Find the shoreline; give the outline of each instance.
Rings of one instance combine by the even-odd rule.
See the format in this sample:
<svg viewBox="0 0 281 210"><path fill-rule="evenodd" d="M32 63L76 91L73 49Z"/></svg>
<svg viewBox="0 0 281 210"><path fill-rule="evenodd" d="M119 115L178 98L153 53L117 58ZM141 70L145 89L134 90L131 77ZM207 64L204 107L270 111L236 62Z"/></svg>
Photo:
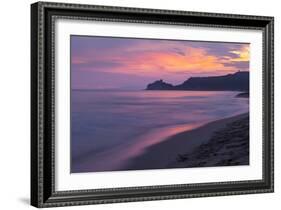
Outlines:
<svg viewBox="0 0 281 210"><path fill-rule="evenodd" d="M149 147L144 151L144 153L130 160L121 170L138 170L157 169L180 168L210 166L242 165L248 165L249 158L248 157L248 151L244 151L247 147L246 143L250 141L246 139L242 146L243 146L243 160L234 162L228 161L234 159L227 154L233 154L233 151L228 152L227 151L214 153L214 150L218 150L223 145L234 143L230 138L220 143L215 142L217 138L216 135L225 136L233 128L227 128L231 125L241 124L240 121L243 120L242 125L243 127L249 116L249 113L244 113L238 115L210 122L192 130L189 130L178 133L168 138L164 141ZM235 146L227 145L227 148L235 148ZM217 154L213 157L211 154ZM220 162L216 162L217 158ZM222 160L218 159L223 157ZM239 135L241 135L240 131ZM236 148L238 148L239 144Z"/></svg>

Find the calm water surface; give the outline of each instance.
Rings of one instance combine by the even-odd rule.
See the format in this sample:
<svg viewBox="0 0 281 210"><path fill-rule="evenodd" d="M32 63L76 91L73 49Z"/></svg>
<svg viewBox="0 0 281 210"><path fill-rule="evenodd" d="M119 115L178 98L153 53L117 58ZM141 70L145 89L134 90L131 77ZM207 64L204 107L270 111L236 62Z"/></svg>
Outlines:
<svg viewBox="0 0 281 210"><path fill-rule="evenodd" d="M118 170L130 159L142 153L147 147L165 140L168 137L175 134L189 129L193 129L205 123L219 119L232 116L249 111L249 100L245 98L236 98L235 95L239 92L215 91L118 91L84 90L73 90L71 97L71 172L88 172Z"/></svg>

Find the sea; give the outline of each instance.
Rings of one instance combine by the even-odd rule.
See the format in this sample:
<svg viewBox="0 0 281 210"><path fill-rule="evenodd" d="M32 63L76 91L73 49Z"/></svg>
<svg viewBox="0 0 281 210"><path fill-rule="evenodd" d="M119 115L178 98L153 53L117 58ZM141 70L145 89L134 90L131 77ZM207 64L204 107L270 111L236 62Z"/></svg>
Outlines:
<svg viewBox="0 0 281 210"><path fill-rule="evenodd" d="M164 141L171 136L181 132L194 129L206 123L244 113L249 112L249 99L234 97L240 92L226 91L152 91L142 90L132 91L110 90L71 90L71 146L70 150L71 160L71 173L94 172L114 171L123 170L126 163L135 157L142 154L148 148L153 145Z"/></svg>

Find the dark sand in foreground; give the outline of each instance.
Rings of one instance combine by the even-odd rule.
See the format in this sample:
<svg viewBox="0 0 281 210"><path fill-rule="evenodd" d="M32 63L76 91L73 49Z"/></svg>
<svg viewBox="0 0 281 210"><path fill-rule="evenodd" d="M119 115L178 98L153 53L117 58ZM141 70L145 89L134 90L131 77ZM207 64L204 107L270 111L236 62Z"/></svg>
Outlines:
<svg viewBox="0 0 281 210"><path fill-rule="evenodd" d="M158 169L173 168L180 168L212 166L249 165L249 113L245 113L240 115L212 122L190 131L186 131L175 135L160 143L150 147L141 155L131 160L124 168L124 170Z"/></svg>

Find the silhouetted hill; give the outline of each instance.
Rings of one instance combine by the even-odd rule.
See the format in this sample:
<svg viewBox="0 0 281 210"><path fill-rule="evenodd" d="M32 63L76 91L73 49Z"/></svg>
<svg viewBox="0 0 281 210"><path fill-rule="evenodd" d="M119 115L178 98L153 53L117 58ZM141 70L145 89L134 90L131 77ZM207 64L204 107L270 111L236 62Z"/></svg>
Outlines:
<svg viewBox="0 0 281 210"><path fill-rule="evenodd" d="M158 80L150 84L148 84L146 89L149 90L169 90L173 88L173 85L172 85L168 83L163 82L163 80Z"/></svg>
<svg viewBox="0 0 281 210"><path fill-rule="evenodd" d="M182 83L182 84L174 86L161 80L156 81L148 85L147 86L146 90L196 90L209 91L207 90L216 91L248 91L249 89L249 72L242 72L240 71L233 74L230 74L221 76L199 77L192 77Z"/></svg>

